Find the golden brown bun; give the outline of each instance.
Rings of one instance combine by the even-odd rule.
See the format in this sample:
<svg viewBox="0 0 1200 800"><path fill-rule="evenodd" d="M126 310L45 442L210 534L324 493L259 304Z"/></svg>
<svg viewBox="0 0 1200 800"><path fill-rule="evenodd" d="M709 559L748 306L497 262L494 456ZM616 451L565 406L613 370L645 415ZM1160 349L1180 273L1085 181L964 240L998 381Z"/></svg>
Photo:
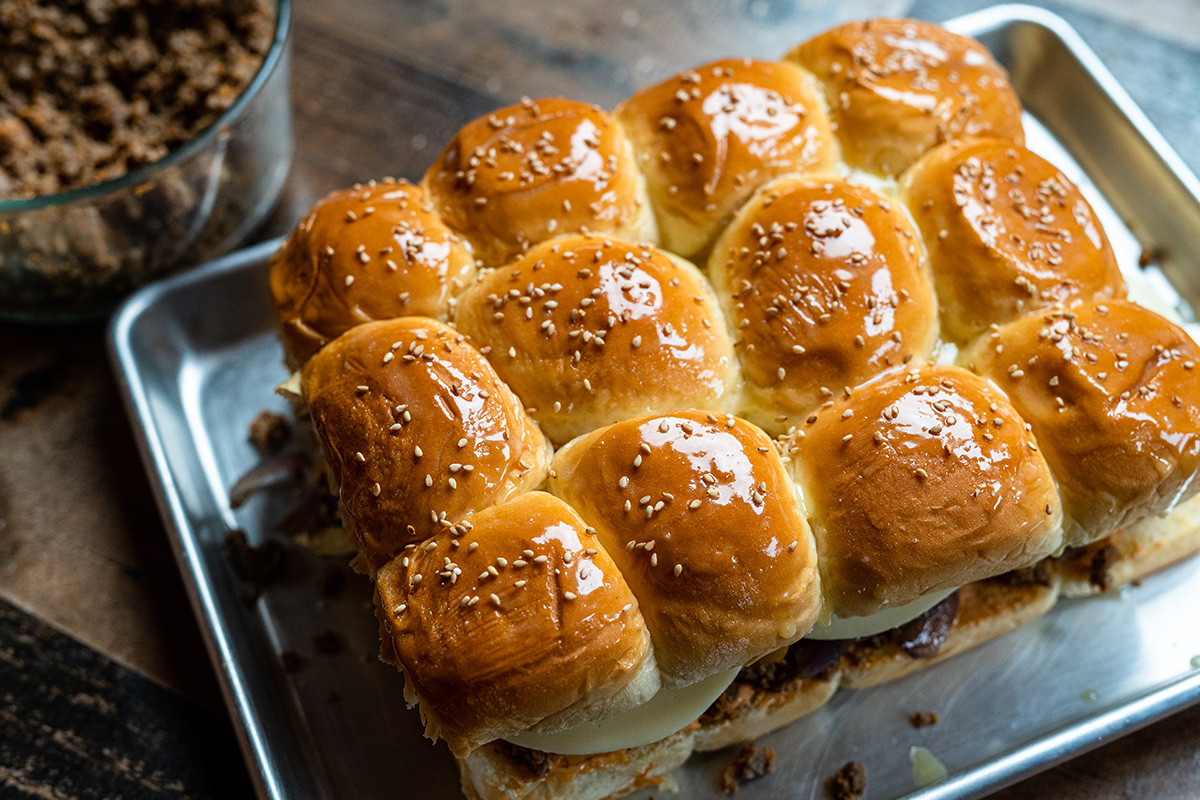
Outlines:
<svg viewBox="0 0 1200 800"><path fill-rule="evenodd" d="M1048 466L1021 419L1006 398L991 384L957 367L930 365L910 372L886 375L859 387L821 411L796 445L820 560L822 585L828 610L841 617L865 615L913 601L922 595L1032 565L1061 546L1061 507Z"/></svg>
<svg viewBox="0 0 1200 800"><path fill-rule="evenodd" d="M418 698L429 736L443 738L454 753L462 756L484 743L526 730L553 717L565 728L601 709L614 713L646 702L659 688L648 635L635 598L612 561L577 514L561 500L540 492L531 492L476 513L466 521L467 531L443 530L423 544L411 546L379 571L376 590L384 658L405 672L407 691Z"/></svg>
<svg viewBox="0 0 1200 800"><path fill-rule="evenodd" d="M769 438L756 428L729 415L684 410L620 423L573 441L556 455L549 489L573 505L592 526L640 601L666 687L686 685L722 670L748 663L802 636L815 622L819 601L815 554L811 534L797 493Z"/></svg>
<svg viewBox="0 0 1200 800"><path fill-rule="evenodd" d="M1078 189L1053 165L1026 149L996 139L941 146L924 157L901 180L901 196L909 206L928 244L941 310L943 337L963 344L995 324L1002 324L1042 307L1124 296L1126 290L1111 247L1094 213Z"/></svg>
<svg viewBox="0 0 1200 800"><path fill-rule="evenodd" d="M823 33L794 48L786 57L807 68L822 82L844 158L850 166L886 175L897 175L928 150L945 141L988 135L1023 144L1020 103L1008 80L1007 73L977 41L950 32L932 23L902 19L878 19L849 23Z"/></svg>
<svg viewBox="0 0 1200 800"><path fill-rule="evenodd" d="M659 223L663 247L689 257L706 250L731 215L761 184L779 175L833 170L839 153L819 89L810 75L792 63L727 58L683 73L644 89L619 105L616 111L634 146Z"/></svg>
<svg viewBox="0 0 1200 800"><path fill-rule="evenodd" d="M589 230L631 239L656 239L654 220L628 138L610 114L590 104L556 98L525 102L504 108L466 124L426 173L423 183L448 226L470 238L480 259L490 266L504 263L538 242L563 234Z"/></svg>
<svg viewBox="0 0 1200 800"><path fill-rule="evenodd" d="M543 482L550 454L544 438L510 390L501 382L483 356L448 326L428 318L407 317L359 325L329 344L307 363L302 373L302 391L323 448L332 482L338 488L344 519L356 535L360 551L372 566L379 567L408 544L422 541L470 514Z"/></svg>
<svg viewBox="0 0 1200 800"><path fill-rule="evenodd" d="M511 386L552 441L559 443L622 419L694 405L721 410L727 406L738 382L737 367L721 315L708 283L692 265L647 245L633 244L592 235L572 235L541 244L517 261L487 274L464 295L456 311L455 324L488 354L499 375Z"/></svg>
<svg viewBox="0 0 1200 800"><path fill-rule="evenodd" d="M474 260L469 245L446 227L432 210L422 189L409 183L390 180L332 192L313 207L270 260L270 283L280 321L286 364L295 370L325 344L353 326L372 320L412 315L447 319L452 299L474 272Z"/></svg>
<svg viewBox="0 0 1200 800"><path fill-rule="evenodd" d="M1200 490L1196 474L1200 458L1200 349L1181 328L1127 300L1084 304L1070 311L1054 310L1028 316L982 337L959 358L996 382L1011 398L1017 409L1030 424L1057 479L1067 516L1079 526L1068 530L1067 545L1078 545L1103 537L1115 529L1164 511Z"/></svg>
<svg viewBox="0 0 1200 800"><path fill-rule="evenodd" d="M745 206L714 247L708 270L724 305L746 381L746 417L773 434L783 433L830 397L877 374L929 356L937 335L936 305L922 245L901 206L862 186L830 178L785 178L768 185Z"/></svg>

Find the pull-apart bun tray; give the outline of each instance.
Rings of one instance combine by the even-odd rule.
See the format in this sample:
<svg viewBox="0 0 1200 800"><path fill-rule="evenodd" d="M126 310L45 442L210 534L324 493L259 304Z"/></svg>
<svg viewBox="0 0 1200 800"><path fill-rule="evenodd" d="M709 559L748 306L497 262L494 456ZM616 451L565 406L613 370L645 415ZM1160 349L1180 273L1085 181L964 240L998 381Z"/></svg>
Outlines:
<svg viewBox="0 0 1200 800"><path fill-rule="evenodd" d="M273 240L143 290L118 312L111 329L112 354L163 516L261 798L460 798L457 770L449 753L423 739L417 713L405 709L401 675L376 659L378 640L367 581L350 576L346 590L334 598L321 598L318 577L345 561L290 548L286 576L249 607L223 549L227 530L240 527L254 543L266 539L285 510L285 500L266 491L233 511L228 490L259 459L246 437L248 423L263 409L288 410L271 388L285 378L266 275ZM842 691L818 711L760 740L779 755L775 774L741 789L743 798L820 798L827 778L849 759L868 766L870 797L936 800L978 797L1200 700L1200 559L1191 559L1111 596L1060 602L1050 613L997 640L897 681L866 690ZM1055 16L1023 6L1002 6L949 22L950 30L979 38L1008 70L1024 106L1028 146L1061 167L1084 191L1106 228L1123 270L1179 312L1196 338L1193 309L1200 308L1200 184L1072 29ZM721 751L695 757L676 773L683 796L718 797L717 778L732 756ZM926 746L947 766L949 777L921 790L914 785L909 750ZM314 654L313 635L336 630L347 644L338 654ZM939 713L939 725L914 730L908 716L921 710ZM303 668L287 673L280 661L285 650L304 655Z"/></svg>

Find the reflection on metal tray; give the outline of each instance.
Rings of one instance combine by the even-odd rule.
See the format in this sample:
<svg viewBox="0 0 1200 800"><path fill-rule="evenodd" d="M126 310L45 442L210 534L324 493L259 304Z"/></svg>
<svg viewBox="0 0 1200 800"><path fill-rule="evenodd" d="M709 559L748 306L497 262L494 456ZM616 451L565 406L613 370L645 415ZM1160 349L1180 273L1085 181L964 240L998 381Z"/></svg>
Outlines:
<svg viewBox="0 0 1200 800"><path fill-rule="evenodd" d="M242 527L254 542L266 536L283 503L265 492L234 512L227 501L229 487L258 459L245 437L248 423L263 408L285 409L271 388L286 376L274 334L265 265L277 242L269 242L143 291L113 321L112 346L142 450L261 796L271 798L460 797L456 769L447 751L422 739L417 713L405 710L399 673L375 660L378 640L366 581L354 577L336 598L321 598L317 577L346 560L294 553L285 578L249 608L222 551L227 528ZM1200 608L1200 561L1191 560L1112 597L1062 602L1053 612L1010 635L894 683L863 691L842 691L821 710L762 740L780 755L775 775L742 789L745 798L819 798L826 778L849 759L869 765L872 798L971 799L1200 699L1200 627L1178 624L1180 609ZM1029 145L1055 161L1082 186L1104 220L1124 268L1134 271L1143 249L1162 255L1155 269L1143 270L1152 289L1189 319L1188 305L1200 307L1200 265L1186 261L1200 251L1200 185L1073 32L1061 20L1034 8L1002 7L951 22L952 29L980 37L1009 69L1028 110ZM677 774L686 797L717 796L716 779L730 754L699 755ZM918 792L912 782L909 747L928 746L949 769L948 779ZM314 653L313 636L325 630L339 631L346 647L334 654ZM937 711L941 724L915 731L907 721L912 711ZM289 650L304 656L304 668L287 673L279 656Z"/></svg>

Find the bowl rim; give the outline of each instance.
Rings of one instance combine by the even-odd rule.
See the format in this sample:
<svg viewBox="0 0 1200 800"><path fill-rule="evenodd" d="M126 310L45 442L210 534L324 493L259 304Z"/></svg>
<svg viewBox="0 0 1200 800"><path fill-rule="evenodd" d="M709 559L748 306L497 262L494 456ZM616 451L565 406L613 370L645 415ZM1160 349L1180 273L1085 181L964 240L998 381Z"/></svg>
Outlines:
<svg viewBox="0 0 1200 800"><path fill-rule="evenodd" d="M288 41L291 24L291 0L276 0L277 17L273 40L257 73L231 106L207 127L199 132L179 147L158 159L119 176L85 186L49 194L17 198L0 198L0 214L37 210L67 205L147 182L159 171L186 159L220 136L223 130L240 116L275 71Z"/></svg>

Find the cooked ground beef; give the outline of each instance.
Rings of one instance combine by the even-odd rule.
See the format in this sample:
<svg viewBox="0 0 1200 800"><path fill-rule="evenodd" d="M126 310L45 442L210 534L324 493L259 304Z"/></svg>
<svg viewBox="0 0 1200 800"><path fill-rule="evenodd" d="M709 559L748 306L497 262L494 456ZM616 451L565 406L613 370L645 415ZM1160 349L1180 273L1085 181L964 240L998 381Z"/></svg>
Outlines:
<svg viewBox="0 0 1200 800"><path fill-rule="evenodd" d="M81 187L119 176L162 157L210 125L237 99L258 72L274 36L274 6L265 0L0 0L0 197L31 197Z"/></svg>

